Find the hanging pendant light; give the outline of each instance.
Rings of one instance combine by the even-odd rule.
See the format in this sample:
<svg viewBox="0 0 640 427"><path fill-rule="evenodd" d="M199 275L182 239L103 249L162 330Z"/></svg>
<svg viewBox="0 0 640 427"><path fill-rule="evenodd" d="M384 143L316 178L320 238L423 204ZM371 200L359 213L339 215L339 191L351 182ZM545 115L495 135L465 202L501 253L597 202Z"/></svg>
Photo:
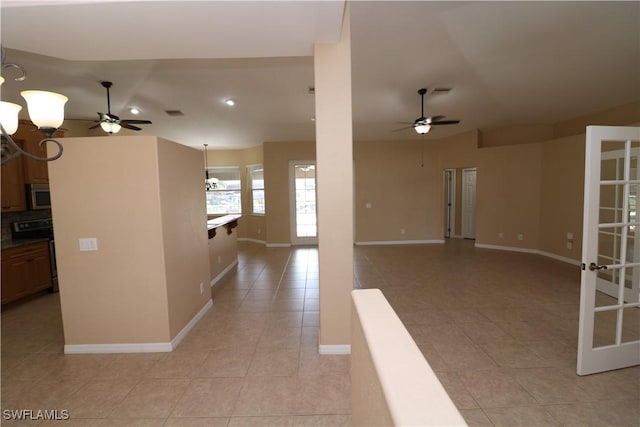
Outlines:
<svg viewBox="0 0 640 427"><path fill-rule="evenodd" d="M40 161L52 161L61 157L63 148L60 142L51 137L64 121L64 104L69 100L66 96L51 92L32 90L20 92L26 101L28 112L31 120L45 137L37 145L43 149L46 142L51 142L57 146L58 152L50 157L40 157L24 151L11 137L18 129L18 114L22 107L16 104L5 102L0 102L0 128L2 139L2 158L0 164L5 165L23 155L32 159ZM1 69L13 68L20 71L20 75L13 80L22 82L26 77L26 71L18 64L6 64L4 60L5 56L4 50L0 44ZM0 86L4 82L4 78L0 77Z"/></svg>

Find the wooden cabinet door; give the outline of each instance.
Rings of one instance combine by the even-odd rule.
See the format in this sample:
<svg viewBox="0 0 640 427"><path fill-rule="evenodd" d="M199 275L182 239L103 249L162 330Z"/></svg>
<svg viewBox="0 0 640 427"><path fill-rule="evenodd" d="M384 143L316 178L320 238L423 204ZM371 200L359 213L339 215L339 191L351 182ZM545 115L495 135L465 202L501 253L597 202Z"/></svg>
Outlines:
<svg viewBox="0 0 640 427"><path fill-rule="evenodd" d="M21 120L17 134L24 142L23 149L29 153L41 157L47 157L46 144L40 149L39 142L43 139L43 135L39 132L36 126L29 121ZM24 179L25 183L48 183L48 166L46 161L39 161L23 156L22 158Z"/></svg>
<svg viewBox="0 0 640 427"><path fill-rule="evenodd" d="M5 165L1 166L1 208L2 212L13 212L26 210L26 201L25 188L23 176L23 165L19 158ZM20 145L21 141L15 141Z"/></svg>
<svg viewBox="0 0 640 427"><path fill-rule="evenodd" d="M29 245L7 249L2 251L1 273L1 303L3 304L14 301L48 288L52 286L51 272L49 260L49 250L47 240Z"/></svg>
<svg viewBox="0 0 640 427"><path fill-rule="evenodd" d="M48 183L48 162L44 161L38 161L24 156L22 157L24 178L25 183ZM42 157L46 157L46 144L43 149L40 149L39 144L40 138L32 138L25 140L24 148L26 152ZM34 132L35 137L37 137L41 134Z"/></svg>

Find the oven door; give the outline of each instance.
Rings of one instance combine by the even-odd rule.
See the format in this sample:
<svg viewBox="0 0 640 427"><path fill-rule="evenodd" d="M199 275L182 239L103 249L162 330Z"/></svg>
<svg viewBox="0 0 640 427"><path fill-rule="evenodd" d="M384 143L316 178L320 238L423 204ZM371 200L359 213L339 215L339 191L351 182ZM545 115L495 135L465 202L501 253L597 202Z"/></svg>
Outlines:
<svg viewBox="0 0 640 427"><path fill-rule="evenodd" d="M52 281L52 285L51 292L58 292L59 290L58 284L57 269L56 261L55 246L54 240L53 239L49 241L49 250L50 262Z"/></svg>

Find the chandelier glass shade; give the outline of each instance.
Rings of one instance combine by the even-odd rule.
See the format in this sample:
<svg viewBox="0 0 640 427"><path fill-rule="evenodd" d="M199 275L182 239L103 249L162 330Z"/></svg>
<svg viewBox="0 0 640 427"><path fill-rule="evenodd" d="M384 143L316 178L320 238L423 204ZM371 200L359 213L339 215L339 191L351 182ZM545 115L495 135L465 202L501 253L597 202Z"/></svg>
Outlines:
<svg viewBox="0 0 640 427"><path fill-rule="evenodd" d="M17 131L18 125L18 113L22 108L20 105L4 101L0 101L0 122L4 130L7 134L12 135Z"/></svg>

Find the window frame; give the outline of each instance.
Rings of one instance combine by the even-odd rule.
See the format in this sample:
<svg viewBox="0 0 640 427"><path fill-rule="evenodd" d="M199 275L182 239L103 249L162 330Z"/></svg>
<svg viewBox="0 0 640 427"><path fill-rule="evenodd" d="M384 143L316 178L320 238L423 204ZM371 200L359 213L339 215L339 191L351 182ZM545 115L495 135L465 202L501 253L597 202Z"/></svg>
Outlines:
<svg viewBox="0 0 640 427"><path fill-rule="evenodd" d="M260 164L254 164L246 166L247 172L247 177L249 193L249 199L250 211L251 215L260 216L266 216L266 200L265 195L264 172L264 166L261 162ZM255 201L255 191L262 191L263 197L263 211L261 212L255 210L254 199ZM257 171L262 171L262 186L258 188L254 187L254 182L253 173Z"/></svg>

